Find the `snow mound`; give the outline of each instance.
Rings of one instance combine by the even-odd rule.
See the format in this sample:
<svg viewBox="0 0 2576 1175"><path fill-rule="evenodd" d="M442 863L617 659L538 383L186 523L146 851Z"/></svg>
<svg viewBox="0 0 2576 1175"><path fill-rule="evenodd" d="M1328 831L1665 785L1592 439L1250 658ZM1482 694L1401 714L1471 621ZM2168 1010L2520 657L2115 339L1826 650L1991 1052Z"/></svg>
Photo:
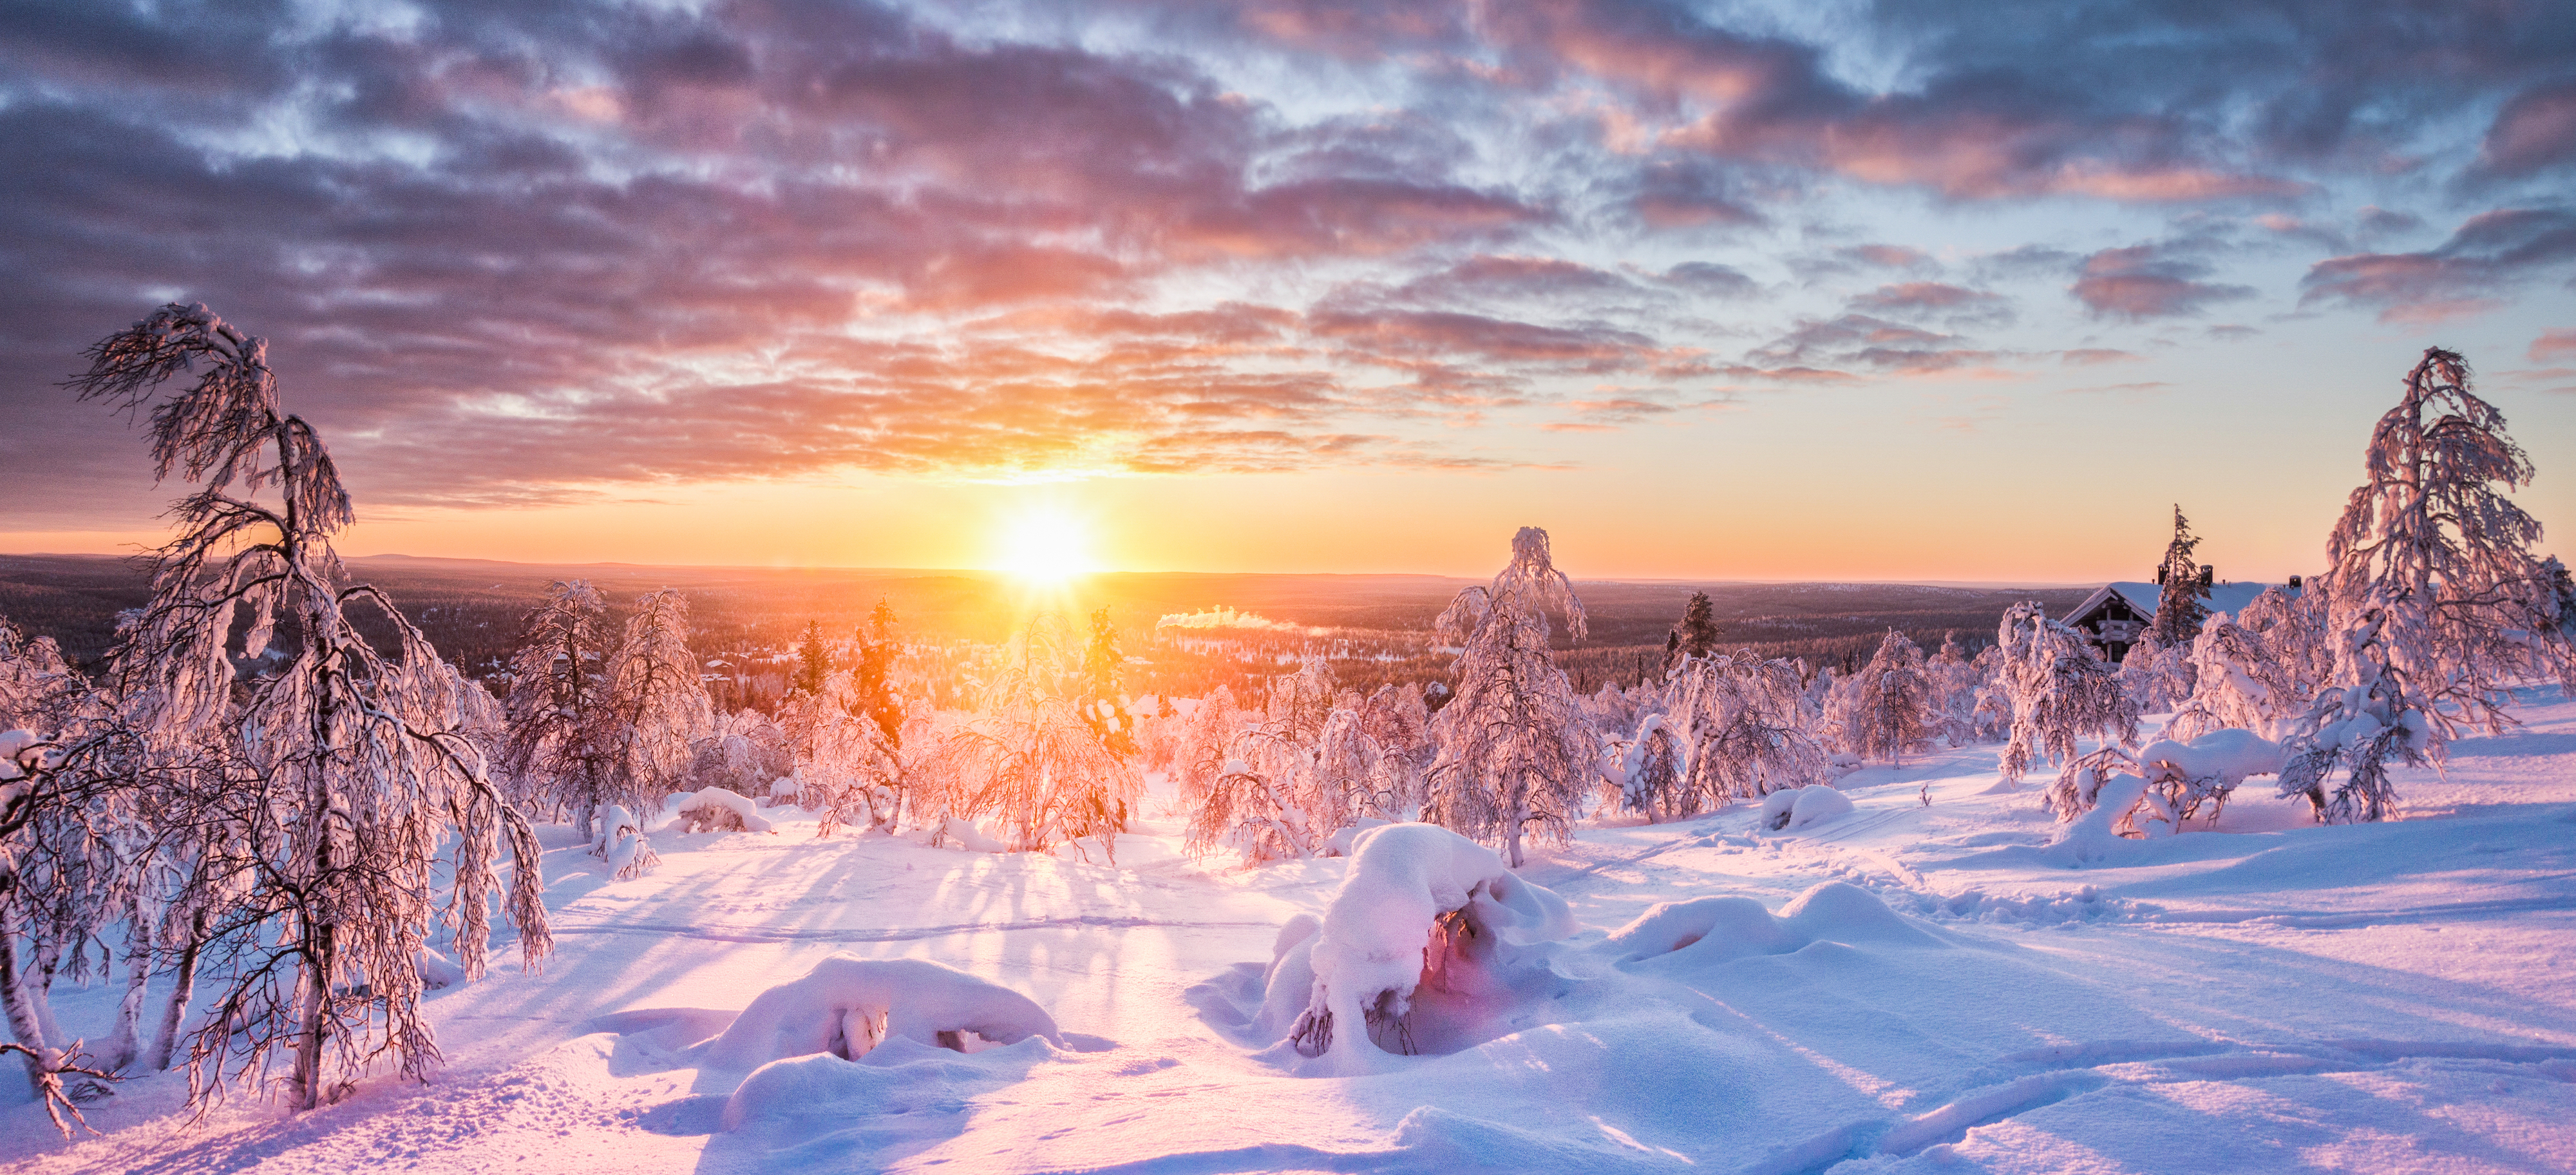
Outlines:
<svg viewBox="0 0 2576 1175"><path fill-rule="evenodd" d="M915 959L866 960L837 954L820 962L803 978L765 990L705 1050L701 1060L706 1067L741 1071L784 1059L826 1053L843 1060L857 1060L888 1039L902 1039L924 1046L964 1050L969 1031L986 1040L1010 1045L1035 1035L1062 1046L1064 1040L1052 1018L1025 995L934 961Z"/></svg>
<svg viewBox="0 0 2576 1175"><path fill-rule="evenodd" d="M1623 966L1671 957L1676 963L1711 964L1757 955L1788 954L1820 941L1926 947L1944 945L1894 912L1868 891L1845 882L1829 881L1810 888L1773 915L1757 901L1742 897L1706 897L1658 904L1590 949Z"/></svg>
<svg viewBox="0 0 2576 1175"><path fill-rule="evenodd" d="M966 851L992 853L1005 853L1009 851L1008 845L983 833L975 824L961 817L947 817L942 827L945 838Z"/></svg>
<svg viewBox="0 0 2576 1175"><path fill-rule="evenodd" d="M2160 770L2183 780L2212 781L2230 790L2251 775L2277 775L2284 765L2283 747L2248 730L2231 728L2210 732L2186 744L2167 739L2151 743L2137 754L2138 763L2152 771Z"/></svg>
<svg viewBox="0 0 2576 1175"><path fill-rule="evenodd" d="M1833 787L1825 785L1810 785L1773 792L1763 798L1762 821L1765 827L1774 830L1794 830L1849 814L1855 810L1849 798Z"/></svg>
<svg viewBox="0 0 2576 1175"><path fill-rule="evenodd" d="M1378 1051L1364 1031L1336 1031L1336 1024L1380 1027L1403 1020L1423 979L1455 954L1486 960L1497 947L1537 944L1567 937L1577 928L1564 898L1513 875L1493 850L1434 824L1400 823L1369 829L1354 839L1352 862L1316 933L1275 951L1271 988L1300 948L1313 976L1309 998L1290 1032L1300 1054L1358 1063ZM1293 924L1280 937L1287 942L1296 928Z"/></svg>
<svg viewBox="0 0 2576 1175"><path fill-rule="evenodd" d="M757 806L749 799L726 788L710 787L694 793L682 793L673 797L668 808L678 819L684 832L717 831L745 831L775 834L774 825L759 814Z"/></svg>

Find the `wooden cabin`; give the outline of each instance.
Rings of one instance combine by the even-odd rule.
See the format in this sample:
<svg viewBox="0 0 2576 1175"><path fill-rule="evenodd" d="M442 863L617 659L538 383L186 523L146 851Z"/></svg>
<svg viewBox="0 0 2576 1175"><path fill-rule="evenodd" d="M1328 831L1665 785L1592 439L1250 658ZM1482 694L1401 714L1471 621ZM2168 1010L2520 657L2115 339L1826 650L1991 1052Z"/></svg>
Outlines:
<svg viewBox="0 0 2576 1175"><path fill-rule="evenodd" d="M2145 633L2161 600L2163 586L2151 582L2124 582L2107 583L2065 616L2064 622L2082 632L2116 664ZM2213 614L2238 612L2275 584L2216 581L2205 566L2196 591L2205 609ZM2285 589L2294 596L2301 588L2301 578L2293 576Z"/></svg>

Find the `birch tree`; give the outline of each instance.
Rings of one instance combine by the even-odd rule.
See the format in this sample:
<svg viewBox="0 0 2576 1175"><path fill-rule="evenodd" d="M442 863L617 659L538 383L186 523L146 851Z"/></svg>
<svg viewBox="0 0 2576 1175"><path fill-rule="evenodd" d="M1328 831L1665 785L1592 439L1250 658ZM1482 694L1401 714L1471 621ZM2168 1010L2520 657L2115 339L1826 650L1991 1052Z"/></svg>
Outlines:
<svg viewBox="0 0 2576 1175"><path fill-rule="evenodd" d="M2007 610L1998 628L1998 682L2011 707L2011 726L1999 766L2005 779L2019 780L2041 761L2064 762L2077 757L2081 738L2099 736L2129 747L2137 742L2137 704L2121 687L2110 664L2095 652L2082 634L2048 617L2038 603L2024 602Z"/></svg>
<svg viewBox="0 0 2576 1175"><path fill-rule="evenodd" d="M2293 736L2291 759L2279 778L2282 795L2305 795L2321 822L2373 821L2385 818L2396 801L2391 765L2444 761L2447 744L2468 728L2498 732L2515 722L2507 711L2509 678L2537 668L2576 688L2576 656L2559 616L2553 569L2530 549L2542 537L2540 524L2505 495L2533 480L2531 460L2507 434L2504 414L2472 392L2470 366L2460 354L2435 346L2406 376L2400 401L2378 421L2365 454L2365 482L2354 490L2328 540L2329 569L2310 587L2321 594L2332 667L2327 688Z"/></svg>
<svg viewBox="0 0 2576 1175"><path fill-rule="evenodd" d="M192 1100L263 1075L286 1053L288 1101L298 1109L321 1104L379 1060L417 1078L439 1055L420 1005L419 956L434 923L447 922L468 975L485 970L491 904L519 927L522 963L532 968L549 952L537 843L525 820L493 785L481 749L463 731L478 716L473 685L446 662L378 589L349 581L329 540L354 517L323 441L303 419L282 413L263 340L243 334L201 306L171 305L91 348L89 370L70 381L83 397L146 416L157 477L178 473L196 487L173 507L179 535L152 555L150 601L124 624L109 660L111 683L150 749L188 746L221 762L183 816L216 828L188 894L206 914L201 956L218 986L207 1017L188 1039ZM256 661L275 643L281 653L258 678L236 680L235 660ZM390 638L382 651L359 634L355 615L370 612ZM450 846L448 901L440 905L434 859ZM182 372L196 376L186 389L163 399L159 387ZM517 864L505 879L499 857L505 844Z"/></svg>
<svg viewBox="0 0 2576 1175"><path fill-rule="evenodd" d="M1596 736L1584 718L1580 700L1550 652L1550 608L1560 613L1575 640L1587 634L1584 608L1565 574L1553 566L1547 532L1526 526L1513 537L1511 560L1488 586L1466 588L1434 621L1440 640L1460 646L1455 697L1434 715L1431 725L1438 754L1428 772L1428 818L1463 835L1503 846L1511 867L1522 865L1526 838L1565 841L1594 767Z"/></svg>

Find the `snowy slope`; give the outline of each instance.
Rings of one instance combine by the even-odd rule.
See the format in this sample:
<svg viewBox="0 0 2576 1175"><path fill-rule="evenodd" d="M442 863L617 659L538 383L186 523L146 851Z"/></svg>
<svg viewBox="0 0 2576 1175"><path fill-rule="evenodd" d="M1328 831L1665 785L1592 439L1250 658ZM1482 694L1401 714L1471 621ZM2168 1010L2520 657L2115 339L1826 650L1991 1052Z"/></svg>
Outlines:
<svg viewBox="0 0 2576 1175"><path fill-rule="evenodd" d="M2319 829L2252 780L2215 831L2129 845L2082 869L2051 853L2035 789L1997 794L1991 747L1865 770L1842 781L1857 810L1787 834L1762 831L1749 805L1684 825L1591 827L1522 873L1568 898L1583 931L1546 954L1537 984L1494 1012L1473 1046L1355 1076L1315 1076L1253 1024L1278 927L1327 908L1342 875L1338 859L1243 871L1187 862L1168 814L1106 861L958 852L883 837L815 842L810 821L780 820L778 835L654 833L659 869L622 882L558 834L548 864L560 951L540 977L505 969L429 1000L450 1064L429 1086L375 1081L346 1103L292 1119L240 1097L190 1126L174 1078L137 1081L90 1113L104 1137L61 1143L13 1076L0 1086L0 1149L12 1171L834 1171L1639 1170L1747 1171L2576 1171L2576 708L2549 691L2532 697L2524 730L2457 743L2447 779L2410 774L2404 822ZM1064 1033L964 1054L892 1038L857 1063L822 1054L767 1069L720 1130L741 1077L694 1051L759 994L836 955L935 960L1032 996ZM1731 896L1706 935L1609 934L1661 903ZM115 993L103 988L57 997L72 1029L106 1024Z"/></svg>

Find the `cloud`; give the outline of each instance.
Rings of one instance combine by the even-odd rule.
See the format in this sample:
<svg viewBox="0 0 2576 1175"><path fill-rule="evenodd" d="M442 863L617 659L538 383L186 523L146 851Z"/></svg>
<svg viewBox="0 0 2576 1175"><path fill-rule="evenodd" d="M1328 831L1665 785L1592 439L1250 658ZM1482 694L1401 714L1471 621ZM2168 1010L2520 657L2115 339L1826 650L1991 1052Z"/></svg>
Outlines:
<svg viewBox="0 0 2576 1175"><path fill-rule="evenodd" d="M1737 268L1717 263L1693 261L1674 264L1656 279L1662 283L1703 295L1730 299L1747 297L1759 291L1760 285Z"/></svg>
<svg viewBox="0 0 2576 1175"><path fill-rule="evenodd" d="M2376 309L2382 322L2430 323L2482 313L2500 304L2501 297L2529 279L2576 261L2576 213L2562 208L2498 209L2472 217L2435 249L2410 253L2365 253L2332 258L2313 265L2303 279L2300 305L2337 304Z"/></svg>
<svg viewBox="0 0 2576 1175"><path fill-rule="evenodd" d="M2069 366L2093 366L2108 363L2140 361L2141 356L2125 350L2102 348L2078 348L2060 352L2060 363Z"/></svg>
<svg viewBox="0 0 2576 1175"><path fill-rule="evenodd" d="M2528 348L2526 356L2532 363L2543 363L2566 359L2576 358L2576 328L2555 328L2544 331Z"/></svg>
<svg viewBox="0 0 2576 1175"><path fill-rule="evenodd" d="M2251 297L2256 292L2245 286L2197 280L2213 272L2213 267L2173 246L2151 244L2101 250L2087 257L2070 292L2096 316L2141 320L2198 314L2211 304Z"/></svg>
<svg viewBox="0 0 2576 1175"><path fill-rule="evenodd" d="M2475 165L2476 172L2486 177L2521 178L2576 162L2576 80L2531 87L2507 102L2498 112L2482 142Z"/></svg>
<svg viewBox="0 0 2576 1175"><path fill-rule="evenodd" d="M1852 310L1881 315L1937 317L1954 324L1973 322L1996 326L2012 321L2014 314L2011 299L1990 292L1937 282L1923 281L1888 285L1850 300Z"/></svg>

